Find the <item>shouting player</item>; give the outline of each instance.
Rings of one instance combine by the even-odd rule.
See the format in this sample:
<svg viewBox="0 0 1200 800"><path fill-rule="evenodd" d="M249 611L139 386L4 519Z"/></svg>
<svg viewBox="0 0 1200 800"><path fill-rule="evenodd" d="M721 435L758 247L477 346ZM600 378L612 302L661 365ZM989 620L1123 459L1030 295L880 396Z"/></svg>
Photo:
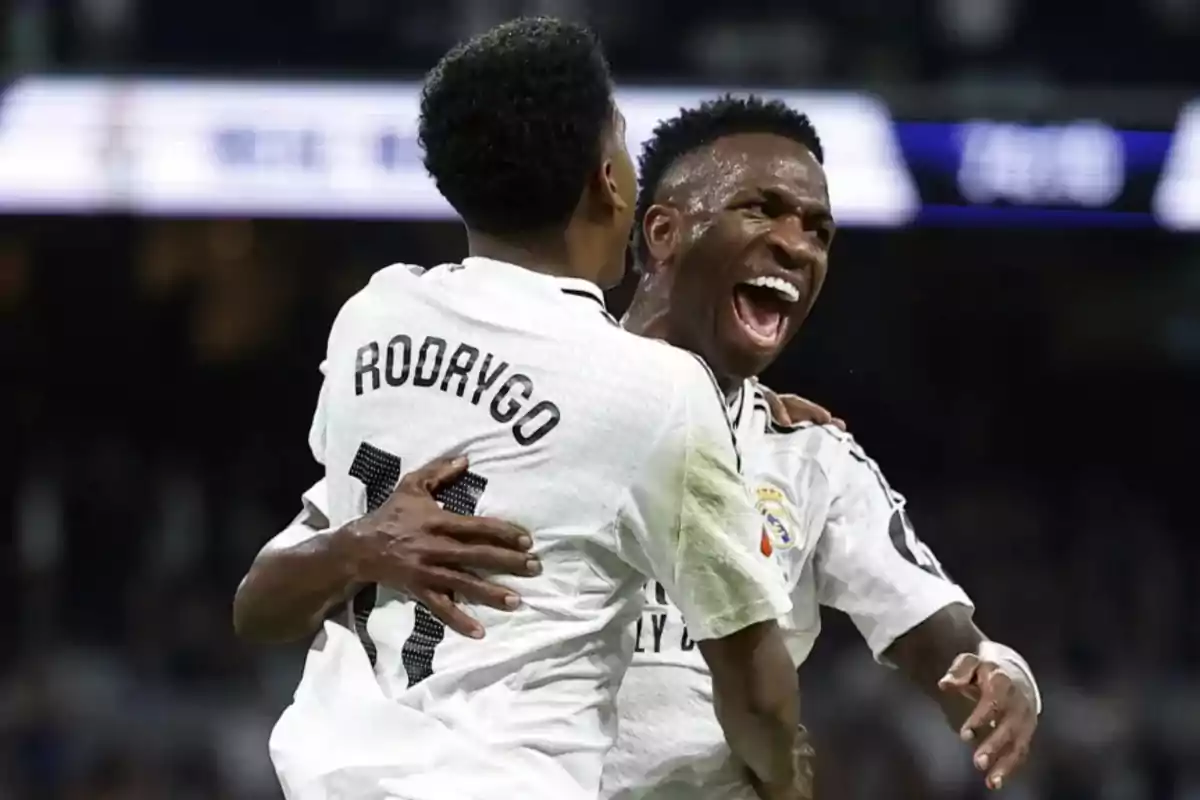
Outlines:
<svg viewBox="0 0 1200 800"><path fill-rule="evenodd" d="M1012 649L986 639L972 621L972 605L914 533L902 500L851 437L828 425L789 425L770 394L750 381L774 360L798 329L823 284L834 231L819 141L807 118L779 103L723 98L660 124L643 155L636 243L643 276L625 326L694 351L712 364L739 433L746 477L755 487L767 534L762 543L793 587L794 610L787 627L790 650L800 664L818 635L820 604L848 612L878 659L895 667L940 702L956 732L976 745L975 762L994 789L1002 785L1026 757L1041 705L1026 662ZM638 649L619 696L620 738L606 765L603 797L738 797L714 722L707 676L679 615L652 584L648 609L634 629ZM461 520L439 510L430 493L458 471L441 461L407 475L384 507L360 524L388 543L375 555L393 582L437 607L442 620L458 631L478 632L478 622L450 603L450 593L482 607L502 608L515 601L509 587L488 583L475 573L481 569L518 574L517 531L497 520ZM265 548L239 592L255 638L298 639L318 628L318 608L299 591L275 592L297 542L328 527L320 483L307 494L303 515Z"/></svg>
<svg viewBox="0 0 1200 800"><path fill-rule="evenodd" d="M613 743L616 690L631 656L625 634L643 607L643 586L648 576L677 604L708 670L724 740L749 767L765 798L795 797L798 699L791 660L776 619L792 609L780 574L760 551L761 520L740 477L733 435L713 376L695 355L624 331L606 313L601 289L620 280L635 207L635 177L605 61L593 36L584 28L550 19L509 22L455 49L430 73L421 96L420 134L427 169L467 226L470 258L424 272L401 264L383 270L341 308L329 334L321 393L310 437L314 455L326 467L328 518L336 525L359 518L390 496L406 462L469 454L472 467L439 495L447 510L509 518L530 532L538 566L519 584L523 602L510 613L486 613L487 639L450 635L425 606L398 590L372 557L379 538L369 531L331 537L292 560L299 583L326 568L324 609L355 592L356 633L330 623L322 649L311 655L299 691L272 734L272 755L286 792L293 798L387 798L391 800L593 800L599 791L603 756Z"/></svg>
<svg viewBox="0 0 1200 800"><path fill-rule="evenodd" d="M891 489L878 467L849 436L829 426L785 425L770 411L763 390L750 380L768 367L802 324L824 281L835 231L818 137L807 118L779 103L724 97L659 125L641 157L642 188L638 203L635 245L642 276L625 327L700 353L710 363L727 398L744 457L743 472L755 490L765 525L764 551L771 551L793 590L794 611L787 625L790 648L798 664L807 656L820 630L819 605L838 607L850 616L878 660L895 665L939 701L962 738L979 742L974 761L997 789L1025 757L1041 703L1029 665L1012 649L986 639L972 621L972 603L915 535L901 496ZM691 677L697 663L677 614L666 604L649 610L639 629L641 652L622 689L620 738L607 767L605 785L610 797L696 782L714 748L710 716L693 711L706 698L703 681ZM788 269L782 280L772 268L778 264Z"/></svg>

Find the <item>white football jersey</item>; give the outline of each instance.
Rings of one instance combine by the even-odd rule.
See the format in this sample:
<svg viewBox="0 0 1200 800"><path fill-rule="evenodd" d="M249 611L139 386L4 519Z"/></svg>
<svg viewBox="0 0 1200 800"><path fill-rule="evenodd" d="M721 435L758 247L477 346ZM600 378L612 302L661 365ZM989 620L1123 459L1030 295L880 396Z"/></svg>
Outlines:
<svg viewBox="0 0 1200 800"><path fill-rule="evenodd" d="M754 492L764 524L761 544L792 587L793 612L782 624L797 667L806 659L820 630L819 605L831 606L847 612L878 659L894 640L949 604L971 604L964 591L947 578L929 549L917 539L906 514L904 498L889 487L879 469L848 434L830 426L801 425L785 430L774 423L757 385L748 381L729 411L737 430L746 481ZM661 587L651 582L647 588L647 606L634 627L635 649L634 661L618 694L619 739L606 761L601 797L610 800L754 800L755 796L731 758L713 711L711 678L686 624Z"/></svg>
<svg viewBox="0 0 1200 800"><path fill-rule="evenodd" d="M359 629L370 665L343 680L375 685L386 706L361 715L361 724L405 731L373 754L324 734L320 751L298 759L275 745L304 738L273 733L272 755L295 787L353 769L357 778L325 783L326 796L391 797L413 800L597 797L603 756L615 737L614 695L631 657L627 632L640 612L646 575L663 584L696 638L719 638L791 610L785 585L758 548L761 520L740 477L732 431L711 375L699 360L682 351L626 333L606 314L601 291L587 282L554 278L496 261L471 258L419 274L402 264L382 270L342 308L330 333L324 381L310 439L315 457L325 464L329 521L337 526L384 502L402 473L438 456L467 454L471 472L438 495L448 510L504 518L531 530L544 573L535 579L497 578L520 592L524 605L513 613L473 608L488 633L481 641L458 636L405 596L380 586L360 596Z"/></svg>

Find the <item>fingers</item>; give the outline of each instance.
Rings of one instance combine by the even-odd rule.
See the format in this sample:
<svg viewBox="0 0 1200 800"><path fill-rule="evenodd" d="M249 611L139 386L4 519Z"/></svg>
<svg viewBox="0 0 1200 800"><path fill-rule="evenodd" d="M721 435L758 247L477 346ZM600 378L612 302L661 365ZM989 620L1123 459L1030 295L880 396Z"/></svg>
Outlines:
<svg viewBox="0 0 1200 800"><path fill-rule="evenodd" d="M1008 682L1006 677L993 671L985 672L981 669L976 671L977 682L981 692L979 700L971 714L960 729L960 736L965 742L976 738L977 732L985 726L997 723L1002 704L1003 688L1000 684Z"/></svg>
<svg viewBox="0 0 1200 800"><path fill-rule="evenodd" d="M972 653L962 653L954 659L946 674L939 681L938 686L943 691L960 691L969 685L974 681L976 671L981 663L980 657Z"/></svg>
<svg viewBox="0 0 1200 800"><path fill-rule="evenodd" d="M986 769L989 764L992 768L988 773L986 781L988 788L995 790L1001 789L1005 782L1024 762L1028 755L1032 737L1036 724L1035 720L1026 719L1019 721L1014 719L1006 721L1000 728L1008 728L1003 744L999 744L987 757L987 763L979 768ZM993 737L1001 732L999 727Z"/></svg>
<svg viewBox="0 0 1200 800"><path fill-rule="evenodd" d="M483 638L485 631L482 625L459 607L459 602L481 605L504 611L514 611L520 604L520 596L510 589L472 575L442 568L427 567L427 587L415 593L416 598L426 606L434 616L449 628L469 638Z"/></svg>
<svg viewBox="0 0 1200 800"><path fill-rule="evenodd" d="M842 418L833 417L829 424L839 429L844 432L848 430L846 422Z"/></svg>
<svg viewBox="0 0 1200 800"><path fill-rule="evenodd" d="M1012 738L1014 725L1012 720L1006 720L994 727L989 727L990 733L986 734L983 741L976 750L973 761L977 769L986 770L995 763L997 754L1004 749Z"/></svg>
<svg viewBox="0 0 1200 800"><path fill-rule="evenodd" d="M989 724L994 728L977 749L974 759L976 768L987 771L987 786L992 789L1000 789L1006 780L1026 759L1037 723L1037 714L1033 706L1017 688L1007 674L998 669L990 673L984 682L983 690L986 697L995 698L995 711Z"/></svg>
<svg viewBox="0 0 1200 800"><path fill-rule="evenodd" d="M520 606L520 596L512 589L486 580L477 576L445 568L431 566L426 569L428 576L427 584L434 587L434 591L455 595L464 602L487 606L498 610L511 611Z"/></svg>
<svg viewBox="0 0 1200 800"><path fill-rule="evenodd" d="M532 546L532 539L527 531L508 522L488 517L470 517L442 511L441 517L434 527L437 534L463 542L485 544L517 551L528 551Z"/></svg>
<svg viewBox="0 0 1200 800"><path fill-rule="evenodd" d="M481 544L468 544L447 548L441 553L431 553L429 557L430 562L455 569L471 569L527 577L532 577L540 574L542 569L540 560L536 557L524 552Z"/></svg>
<svg viewBox="0 0 1200 800"><path fill-rule="evenodd" d="M768 405L772 417L781 425L790 426L806 422L811 422L818 425L832 424L844 431L847 427L843 420L833 417L830 411L822 406L804 398L791 394L779 395L760 385L760 390Z"/></svg>
<svg viewBox="0 0 1200 800"><path fill-rule="evenodd" d="M761 392L767 403L772 417L781 425L788 426L794 424L789 414L787 406L783 403L780 397L772 391L761 386Z"/></svg>
<svg viewBox="0 0 1200 800"><path fill-rule="evenodd" d="M484 630L481 624L458 607L450 596L440 592L423 592L418 598L429 610L433 616L439 620L448 628L468 638L478 639L484 637Z"/></svg>
<svg viewBox="0 0 1200 800"><path fill-rule="evenodd" d="M795 395L779 395L779 401L785 406L789 420L789 424L795 425L801 422L812 422L818 425L829 424L833 418L831 413L823 407L813 402Z"/></svg>
<svg viewBox="0 0 1200 800"><path fill-rule="evenodd" d="M988 772L986 781L989 788L996 789L1003 784L1004 774L1001 761L1007 766L1012 760L1013 753L1011 748L1015 735L1017 723L1012 719L1007 719L996 727L977 750L973 760L977 769Z"/></svg>
<svg viewBox="0 0 1200 800"><path fill-rule="evenodd" d="M413 493L431 495L440 488L458 478L466 471L468 463L466 458L462 456L436 459L403 476L399 483L398 490Z"/></svg>

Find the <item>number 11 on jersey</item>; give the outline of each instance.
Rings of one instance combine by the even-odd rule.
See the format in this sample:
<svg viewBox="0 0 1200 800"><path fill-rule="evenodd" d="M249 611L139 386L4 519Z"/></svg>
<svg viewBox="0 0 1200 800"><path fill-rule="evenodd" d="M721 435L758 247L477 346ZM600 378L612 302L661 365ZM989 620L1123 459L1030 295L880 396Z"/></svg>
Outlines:
<svg viewBox="0 0 1200 800"><path fill-rule="evenodd" d="M365 489L367 513L378 509L394 491L402 473L402 458L364 442L358 448L348 474L362 483ZM416 602L413 629L402 648L402 662L410 688L432 675L434 651L445 635L445 626L432 615L424 604ZM447 511L473 517L487 484L486 478L469 471L433 495ZM377 585L363 587L352 602L352 628L358 634L373 667L377 657L377 649L367 630L367 621L377 601Z"/></svg>

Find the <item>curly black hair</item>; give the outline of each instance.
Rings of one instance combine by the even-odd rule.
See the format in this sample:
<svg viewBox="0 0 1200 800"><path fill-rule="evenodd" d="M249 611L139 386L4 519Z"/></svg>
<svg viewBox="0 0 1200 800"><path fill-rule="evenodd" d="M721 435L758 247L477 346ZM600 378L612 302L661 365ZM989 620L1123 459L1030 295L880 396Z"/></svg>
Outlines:
<svg viewBox="0 0 1200 800"><path fill-rule="evenodd" d="M819 163L824 163L824 152L818 135L808 116L795 110L778 100L767 100L755 95L739 97L727 94L691 109L684 109L676 116L660 123L644 146L639 158L641 184L635 212L634 231L636 255L635 266L640 268L648 255L643 233L643 221L666 174L681 158L725 136L747 133L769 133L793 140L805 146Z"/></svg>
<svg viewBox="0 0 1200 800"><path fill-rule="evenodd" d="M521 18L501 25L452 49L427 76L420 103L419 142L424 150L424 165L441 192L470 228L495 235L519 235L552 230L567 223L578 203L589 176L600 164L604 134L612 119L613 106L611 74L597 37L584 26L552 18Z"/></svg>

